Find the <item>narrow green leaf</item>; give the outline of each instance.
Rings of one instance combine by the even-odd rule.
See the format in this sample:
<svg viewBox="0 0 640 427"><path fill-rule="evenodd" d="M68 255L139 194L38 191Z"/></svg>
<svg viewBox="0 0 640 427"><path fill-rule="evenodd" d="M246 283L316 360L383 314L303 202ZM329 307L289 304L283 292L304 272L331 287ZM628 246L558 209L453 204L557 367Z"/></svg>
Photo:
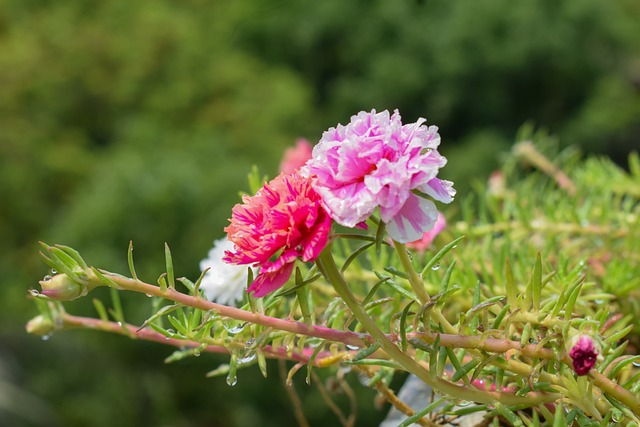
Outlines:
<svg viewBox="0 0 640 427"><path fill-rule="evenodd" d="M375 293L380 286L391 279L391 277L386 276L382 278L371 288L371 289L366 296L362 302L362 306L369 302L368 301L372 299Z"/></svg>
<svg viewBox="0 0 640 427"><path fill-rule="evenodd" d="M568 296L566 304L564 306L565 313L564 318L566 321L570 320L573 314L573 310L575 306L576 301L580 293L582 286L584 282L581 280Z"/></svg>
<svg viewBox="0 0 640 427"><path fill-rule="evenodd" d="M468 362L462 366L455 372L451 379L451 381L455 382L458 381L464 377L479 364L479 360L473 360L469 362ZM468 382L468 377L467 380Z"/></svg>
<svg viewBox="0 0 640 427"><path fill-rule="evenodd" d="M616 378L623 369L631 364L640 360L640 354L635 356L625 356L624 359L616 363L614 367L612 368L610 374L607 376L611 379Z"/></svg>
<svg viewBox="0 0 640 427"><path fill-rule="evenodd" d="M446 270L442 280L440 289L442 289L442 291L447 291L449 287L451 276L456 264L456 260L453 260Z"/></svg>
<svg viewBox="0 0 640 427"><path fill-rule="evenodd" d="M387 266L389 267L384 267L384 270L397 277L403 278L408 280L408 275L404 272L398 269L397 267L393 266Z"/></svg>
<svg viewBox="0 0 640 427"><path fill-rule="evenodd" d="M465 238L465 236L461 236L446 245L431 258L420 274L420 276L424 279L427 273L450 251L457 246L459 242Z"/></svg>
<svg viewBox="0 0 640 427"><path fill-rule="evenodd" d="M375 343L368 347L366 347L357 352L355 356L350 360L354 361L359 361L367 358L378 350L381 346L380 342L375 342Z"/></svg>
<svg viewBox="0 0 640 427"><path fill-rule="evenodd" d="M113 289L118 289L119 285L102 273L101 271L94 267L90 267L92 271L101 282L106 285Z"/></svg>
<svg viewBox="0 0 640 427"><path fill-rule="evenodd" d="M138 331L142 330L154 321L159 318L180 308L184 305L176 303L177 304L165 306L160 309L150 317L139 327Z"/></svg>
<svg viewBox="0 0 640 427"><path fill-rule="evenodd" d="M352 360L346 360L341 363L348 365L353 365L374 366L378 366L396 369L401 370L403 369L402 365L392 361L385 359L365 359L356 361Z"/></svg>
<svg viewBox="0 0 640 427"><path fill-rule="evenodd" d="M257 353L258 363L259 368L261 373L264 378L267 378L268 375L266 358L263 352L262 351L258 351Z"/></svg>
<svg viewBox="0 0 640 427"><path fill-rule="evenodd" d="M120 299L119 294L115 289L111 288L110 290L111 294L113 308L112 308L111 312L114 318L118 322L124 322L124 316Z"/></svg>
<svg viewBox="0 0 640 427"><path fill-rule="evenodd" d="M158 279L158 283L160 288L162 292L165 292L167 289L167 283L166 276L167 276L166 272L164 273L162 273Z"/></svg>
<svg viewBox="0 0 640 427"><path fill-rule="evenodd" d="M80 255L79 252L72 248L67 246L56 244L55 247L60 249L62 250L71 257L72 257L77 264L84 270L85 270L89 267Z"/></svg>
<svg viewBox="0 0 640 427"><path fill-rule="evenodd" d="M58 262L58 271L68 274L78 273L77 272L82 269L75 259L69 255L61 249L57 247L50 247L49 252L52 256L54 260Z"/></svg>
<svg viewBox="0 0 640 427"><path fill-rule="evenodd" d="M446 404L446 398L441 398L436 400L423 409L417 412L412 416L404 420L398 427L407 427L413 425L414 423L435 410L442 405Z"/></svg>
<svg viewBox="0 0 640 427"><path fill-rule="evenodd" d="M532 328L532 324L530 323L526 323L523 329L523 330L520 341L520 347L523 348L530 343L529 341L531 336Z"/></svg>
<svg viewBox="0 0 640 427"><path fill-rule="evenodd" d="M165 251L166 269L168 284L169 288L175 289L174 269L171 252L169 246L165 241Z"/></svg>
<svg viewBox="0 0 640 427"><path fill-rule="evenodd" d="M376 242L371 242L364 245L363 245L357 249L352 253L350 255L345 261L340 271L344 272L347 268L359 255L365 251L375 243Z"/></svg>
<svg viewBox="0 0 640 427"><path fill-rule="evenodd" d="M556 408L554 414L553 427L565 427L568 425L565 417L563 405L560 403Z"/></svg>
<svg viewBox="0 0 640 427"><path fill-rule="evenodd" d="M108 322L109 320L108 314L106 309L104 305L100 299L94 298L93 300L93 304L98 314L99 318L103 321Z"/></svg>
<svg viewBox="0 0 640 427"><path fill-rule="evenodd" d="M295 281L297 288L296 292L299 305L305 323L310 326L313 324L313 320L309 306L309 301L308 288L302 286L303 280L302 274L299 268L296 265L295 277Z"/></svg>
<svg viewBox="0 0 640 427"><path fill-rule="evenodd" d="M408 339L408 343L412 345L415 348L426 352L432 354L434 353L434 348L419 338L415 337L413 338Z"/></svg>
<svg viewBox="0 0 640 427"><path fill-rule="evenodd" d="M500 403L496 403L495 408L499 414L503 416L512 426L517 427L524 427L524 424L520 417L504 405Z"/></svg>
<svg viewBox="0 0 640 427"><path fill-rule="evenodd" d="M616 332L609 336L605 338L605 342L609 344L613 344L617 342L627 335L628 334L634 329L634 325L628 325L628 326L621 330Z"/></svg>
<svg viewBox="0 0 640 427"><path fill-rule="evenodd" d="M405 307L402 313L400 320L400 330L401 346L402 352L406 352L407 346L407 317L409 313L409 310L415 302L415 300L408 303Z"/></svg>
<svg viewBox="0 0 640 427"><path fill-rule="evenodd" d="M507 304L501 309L501 310L496 317L493 324L493 329L498 329L502 321L509 310L511 305Z"/></svg>
<svg viewBox="0 0 640 427"><path fill-rule="evenodd" d="M131 239L130 241L127 255L129 268L131 275L131 276L134 280L138 280L138 278L135 269L133 257L133 244Z"/></svg>

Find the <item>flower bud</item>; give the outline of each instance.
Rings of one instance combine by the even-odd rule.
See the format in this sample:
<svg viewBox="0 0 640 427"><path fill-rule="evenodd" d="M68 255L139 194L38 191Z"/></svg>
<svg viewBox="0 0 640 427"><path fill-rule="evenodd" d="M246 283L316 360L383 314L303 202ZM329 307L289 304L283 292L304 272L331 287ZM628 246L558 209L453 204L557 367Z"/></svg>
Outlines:
<svg viewBox="0 0 640 427"><path fill-rule="evenodd" d="M594 345L592 338L586 335L582 335L574 339L573 345L568 355L571 357L574 371L580 376L587 375L594 366L598 357L598 353Z"/></svg>
<svg viewBox="0 0 640 427"><path fill-rule="evenodd" d="M61 301L68 301L77 298L86 294L86 287L71 278L65 274L58 274L50 278L46 278L43 280L39 281L42 288L42 294L54 300Z"/></svg>
<svg viewBox="0 0 640 427"><path fill-rule="evenodd" d="M40 314L29 321L26 326L26 331L31 334L42 336L46 336L50 334L54 331L54 327L51 319L45 317Z"/></svg>

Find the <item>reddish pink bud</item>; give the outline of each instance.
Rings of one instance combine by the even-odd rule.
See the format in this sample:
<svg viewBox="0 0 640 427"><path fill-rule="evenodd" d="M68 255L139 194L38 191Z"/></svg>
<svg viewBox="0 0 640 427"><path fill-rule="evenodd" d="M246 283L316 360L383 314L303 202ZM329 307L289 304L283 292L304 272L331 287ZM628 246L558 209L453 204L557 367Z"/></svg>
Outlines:
<svg viewBox="0 0 640 427"><path fill-rule="evenodd" d="M569 354L573 361L573 367L575 372L580 376L587 375L591 369L595 366L598 354L595 349L594 343L590 337L583 335L577 341L571 349Z"/></svg>

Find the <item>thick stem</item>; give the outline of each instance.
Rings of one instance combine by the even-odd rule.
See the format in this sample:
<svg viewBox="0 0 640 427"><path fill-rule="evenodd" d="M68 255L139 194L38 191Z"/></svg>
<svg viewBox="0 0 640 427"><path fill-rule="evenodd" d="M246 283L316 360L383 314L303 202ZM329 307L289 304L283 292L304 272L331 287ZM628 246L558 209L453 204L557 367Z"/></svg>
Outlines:
<svg viewBox="0 0 640 427"><path fill-rule="evenodd" d="M354 315L375 340L380 343L381 347L393 360L402 365L404 369L418 377L427 384L439 392L461 400L471 401L490 404L497 402L501 402L507 405L515 405L527 407L559 399L561 395L555 394L530 393L526 398L505 393L481 391L454 384L434 376L415 360L403 352L383 333L369 316L351 292L336 265L331 254L331 249L329 245L316 260L319 268L325 277L334 287L339 296L343 299Z"/></svg>

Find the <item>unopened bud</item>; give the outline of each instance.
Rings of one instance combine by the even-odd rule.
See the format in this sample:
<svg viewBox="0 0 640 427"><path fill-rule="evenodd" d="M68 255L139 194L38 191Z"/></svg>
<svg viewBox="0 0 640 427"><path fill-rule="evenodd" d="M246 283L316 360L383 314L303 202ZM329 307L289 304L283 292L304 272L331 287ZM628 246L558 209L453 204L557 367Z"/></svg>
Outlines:
<svg viewBox="0 0 640 427"><path fill-rule="evenodd" d="M573 345L568 355L571 357L574 370L579 376L587 375L591 369L595 366L598 355L592 338L586 335L582 335L574 339Z"/></svg>
<svg viewBox="0 0 640 427"><path fill-rule="evenodd" d="M45 317L40 314L29 321L26 326L26 331L31 334L42 336L48 336L54 331L54 327L53 323L50 319Z"/></svg>
<svg viewBox="0 0 640 427"><path fill-rule="evenodd" d="M58 274L50 278L48 277L43 280L39 281L42 288L42 294L54 300L61 301L68 301L79 297L85 295L87 291L86 287L71 278L65 274Z"/></svg>

